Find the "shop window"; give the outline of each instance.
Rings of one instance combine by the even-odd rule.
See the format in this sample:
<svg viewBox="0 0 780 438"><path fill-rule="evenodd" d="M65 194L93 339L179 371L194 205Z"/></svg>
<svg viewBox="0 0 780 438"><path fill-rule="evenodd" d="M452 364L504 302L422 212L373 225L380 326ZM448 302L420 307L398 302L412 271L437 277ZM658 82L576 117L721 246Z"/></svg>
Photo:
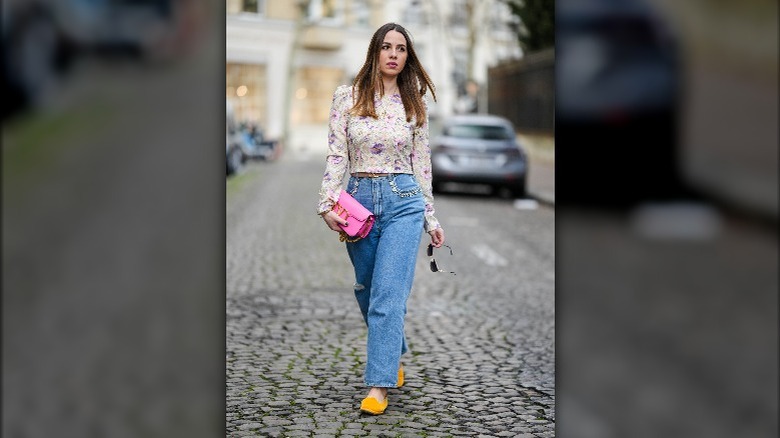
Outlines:
<svg viewBox="0 0 780 438"><path fill-rule="evenodd" d="M265 65L233 63L226 63L226 99L231 102L234 109L235 118L238 123L257 123L264 127L267 122L267 110L266 106L267 98L267 80Z"/></svg>
<svg viewBox="0 0 780 438"><path fill-rule="evenodd" d="M340 85L345 84L343 70L338 68L319 66L300 67L296 73L293 93L292 118L293 124L319 124L328 122L330 108L334 91Z"/></svg>
<svg viewBox="0 0 780 438"><path fill-rule="evenodd" d="M246 12L252 12L256 13L260 12L258 8L258 0L243 0L243 11Z"/></svg>

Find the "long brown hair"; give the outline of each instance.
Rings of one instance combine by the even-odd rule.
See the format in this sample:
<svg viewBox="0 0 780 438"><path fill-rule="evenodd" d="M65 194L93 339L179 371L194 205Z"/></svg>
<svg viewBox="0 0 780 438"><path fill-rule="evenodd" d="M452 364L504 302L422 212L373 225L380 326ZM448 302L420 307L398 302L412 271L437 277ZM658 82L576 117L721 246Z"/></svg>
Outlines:
<svg viewBox="0 0 780 438"><path fill-rule="evenodd" d="M387 23L379 28L374 34L368 48L365 63L357 75L353 83L357 98L353 95L354 106L350 112L355 115L377 118L374 102L374 96L377 91L384 96L384 88L379 63L379 53L387 33L392 30L399 32L403 35L407 43L407 58L405 66L396 79L408 122L415 118L417 127L423 126L426 119L426 108L422 98L429 88L434 99L436 101L435 88L430 78L417 58L412 42L406 29L395 23Z"/></svg>

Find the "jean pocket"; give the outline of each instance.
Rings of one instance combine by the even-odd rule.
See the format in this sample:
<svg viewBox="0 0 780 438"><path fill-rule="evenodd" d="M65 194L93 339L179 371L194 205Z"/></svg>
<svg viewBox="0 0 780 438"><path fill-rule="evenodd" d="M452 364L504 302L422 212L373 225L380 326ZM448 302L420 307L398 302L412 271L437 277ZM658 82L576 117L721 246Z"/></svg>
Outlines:
<svg viewBox="0 0 780 438"><path fill-rule="evenodd" d="M397 195L401 197L412 197L421 193L422 190L419 184L412 175L401 174L390 181L391 190Z"/></svg>

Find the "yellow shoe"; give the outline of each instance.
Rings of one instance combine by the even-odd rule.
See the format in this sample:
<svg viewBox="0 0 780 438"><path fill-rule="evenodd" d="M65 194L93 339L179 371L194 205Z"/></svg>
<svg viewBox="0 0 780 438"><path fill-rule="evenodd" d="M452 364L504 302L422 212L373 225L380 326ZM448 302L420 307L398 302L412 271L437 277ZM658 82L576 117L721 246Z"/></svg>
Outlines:
<svg viewBox="0 0 780 438"><path fill-rule="evenodd" d="M381 402L373 397L367 397L362 400L360 410L362 412L374 415L378 415L383 414L386 409L388 405L388 401L387 397Z"/></svg>
<svg viewBox="0 0 780 438"><path fill-rule="evenodd" d="M399 388L403 386L404 384L404 374L403 367L404 366L400 365L398 373L397 387Z"/></svg>

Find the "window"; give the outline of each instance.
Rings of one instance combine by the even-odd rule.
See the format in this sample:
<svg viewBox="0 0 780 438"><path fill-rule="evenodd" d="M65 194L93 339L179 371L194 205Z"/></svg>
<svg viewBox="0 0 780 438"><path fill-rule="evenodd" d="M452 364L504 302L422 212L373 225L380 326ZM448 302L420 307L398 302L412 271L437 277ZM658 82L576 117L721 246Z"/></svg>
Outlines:
<svg viewBox="0 0 780 438"><path fill-rule="evenodd" d="M311 0L309 4L308 15L308 19L311 21L340 21L343 17L343 9L341 6L341 1L337 0Z"/></svg>
<svg viewBox="0 0 780 438"><path fill-rule="evenodd" d="M233 63L226 63L226 97L234 109L236 123L258 123L263 127L267 121L266 69L264 65Z"/></svg>
<svg viewBox="0 0 780 438"><path fill-rule="evenodd" d="M292 123L296 125L317 124L326 123L329 119L329 114L333 93L337 86L343 83L343 70L338 68L323 66L304 66L297 69L294 85L292 108Z"/></svg>
<svg viewBox="0 0 780 438"><path fill-rule="evenodd" d="M428 16L423 6L420 1L411 1L408 5L403 12L403 19L406 26L425 25L429 24Z"/></svg>
<svg viewBox="0 0 780 438"><path fill-rule="evenodd" d="M246 12L252 12L257 13L259 12L258 7L258 0L243 0L243 11Z"/></svg>
<svg viewBox="0 0 780 438"><path fill-rule="evenodd" d="M264 13L265 4L265 0L227 0L227 13L232 14L247 13L251 13L260 14Z"/></svg>
<svg viewBox="0 0 780 438"><path fill-rule="evenodd" d="M452 13L450 17L450 25L456 28L461 27L468 27L468 19L469 21L468 10L469 10L467 2L464 0L455 0L452 5Z"/></svg>
<svg viewBox="0 0 780 438"><path fill-rule="evenodd" d="M351 16L348 20L348 23L357 27L370 27L371 7L366 0L352 0L350 4L351 7L345 12Z"/></svg>

